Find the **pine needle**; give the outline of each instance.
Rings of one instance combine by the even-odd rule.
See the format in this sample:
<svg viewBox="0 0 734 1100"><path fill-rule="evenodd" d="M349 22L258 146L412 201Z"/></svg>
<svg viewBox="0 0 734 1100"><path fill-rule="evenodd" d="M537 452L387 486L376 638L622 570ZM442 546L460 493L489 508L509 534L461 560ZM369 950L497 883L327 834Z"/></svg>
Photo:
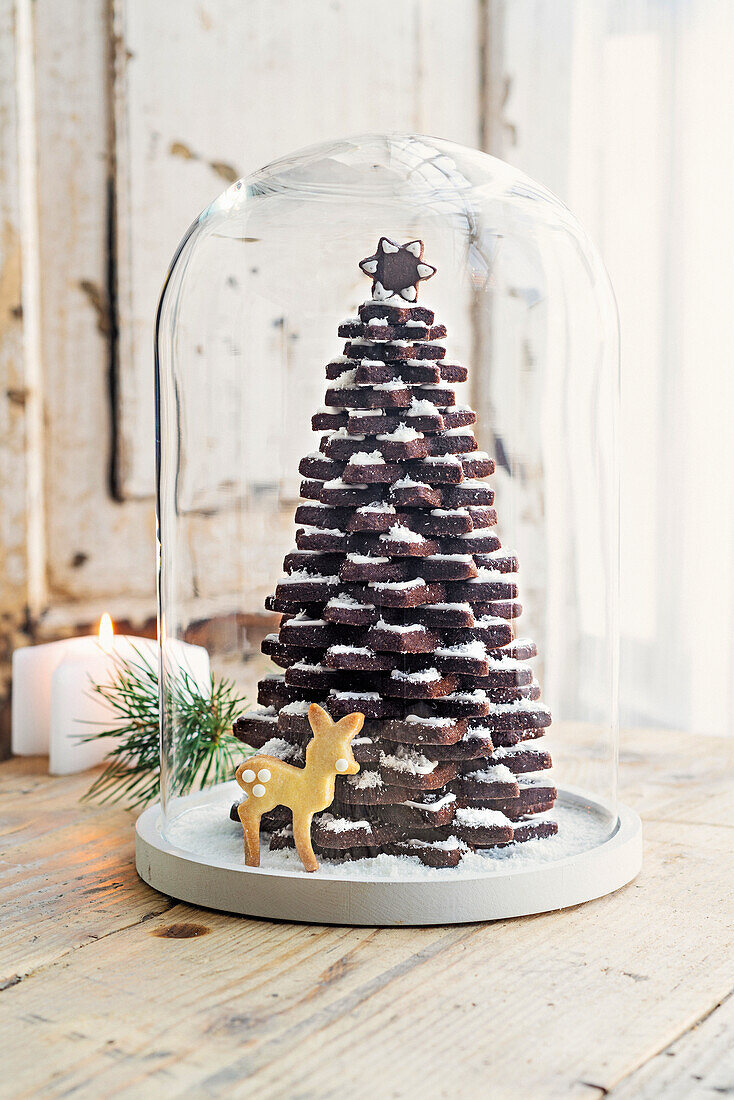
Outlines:
<svg viewBox="0 0 734 1100"><path fill-rule="evenodd" d="M109 683L92 685L92 690L104 699L115 715L116 724L85 736L84 741L114 739L105 768L84 796L84 800L95 799L103 803L125 800L132 806L144 805L160 795L161 770L158 670L147 655L135 648L135 657L113 656L113 673ZM167 681L168 722L176 728L175 744L169 748L165 764L171 789L181 794L232 778L236 766L248 750L231 732L233 722L246 706L246 698L238 693L232 680L211 678L207 694L186 670Z"/></svg>

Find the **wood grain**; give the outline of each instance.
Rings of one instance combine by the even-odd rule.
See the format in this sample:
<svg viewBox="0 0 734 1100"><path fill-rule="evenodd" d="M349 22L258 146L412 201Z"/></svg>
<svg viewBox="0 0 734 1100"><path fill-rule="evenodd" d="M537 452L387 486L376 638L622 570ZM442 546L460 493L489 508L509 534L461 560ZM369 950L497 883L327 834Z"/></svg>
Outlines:
<svg viewBox="0 0 734 1100"><path fill-rule="evenodd" d="M637 881L615 895L569 911L485 925L418 929L327 928L240 919L173 903L142 885L132 871L132 817L119 809L78 805L89 776L51 779L41 773L45 761L10 762L0 768L3 928L0 958L5 987L0 994L0 1038L14 1098L70 1095L209 1096L389 1097L425 1096L568 1097L620 1096L695 1095L697 1074L717 1088L727 1085L723 1061L709 1056L709 1042L722 1050L732 1030L730 994L734 988L730 919L723 897L734 866L725 784L716 779L729 768L725 741L638 730L626 737L635 755L623 768L624 794L647 817L645 868Z"/></svg>
<svg viewBox="0 0 734 1100"><path fill-rule="evenodd" d="M3 0L0 4L0 381L0 578L0 759L9 747L9 708L10 662L12 650L25 642L28 619L39 614L45 595L45 573L41 458L42 408L41 375L38 357L38 271L32 247L35 240L35 182L32 119L32 41L30 33L30 6Z"/></svg>
<svg viewBox="0 0 734 1100"><path fill-rule="evenodd" d="M36 55L35 68L38 143L39 261L43 275L41 290L41 348L45 369L45 409L44 464L49 490L47 497L48 572L51 601L56 605L96 599L147 598L149 612L154 604L154 512L151 502L120 504L111 496L112 436L110 393L114 363L110 236L113 171L108 94L110 45L107 0L72 0L60 5L51 0L39 0L34 5ZM145 443L140 460L153 469L152 443Z"/></svg>
<svg viewBox="0 0 734 1100"><path fill-rule="evenodd" d="M662 1095L668 1100L692 1100L719 1095L731 1095L734 1089L734 992L692 1027L622 1083L614 1092L615 1100L658 1100Z"/></svg>

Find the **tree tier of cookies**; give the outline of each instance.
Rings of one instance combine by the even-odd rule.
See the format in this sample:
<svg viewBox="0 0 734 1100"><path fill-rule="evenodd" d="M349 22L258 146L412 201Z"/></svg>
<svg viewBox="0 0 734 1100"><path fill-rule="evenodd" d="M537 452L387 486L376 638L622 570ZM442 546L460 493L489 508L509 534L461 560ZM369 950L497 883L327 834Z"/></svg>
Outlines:
<svg viewBox="0 0 734 1100"><path fill-rule="evenodd" d="M515 634L520 611L517 557L502 547L492 528L497 520L493 491L483 480L494 471L494 461L477 447L472 427L477 417L468 406L456 404L453 384L466 380L466 368L445 360L444 329L427 309L385 292L339 326L345 353L327 364L325 406L311 418L314 430L323 432L319 449L300 461L302 503L296 509L296 547L285 557L283 575L265 606L282 614L279 632L266 637L262 649L282 671L261 680L257 706L237 720L234 733L249 746L300 765L309 736L308 706L316 701L335 718L357 711L366 716L364 728L352 747L361 772L337 779L334 803L312 823L314 849L325 858L366 858L382 853L413 856L432 867L455 866L465 852L548 836L558 831L551 812L556 794L542 737L551 720L529 663L536 653L535 643ZM293 846L288 810L277 809L262 819L273 848Z"/></svg>

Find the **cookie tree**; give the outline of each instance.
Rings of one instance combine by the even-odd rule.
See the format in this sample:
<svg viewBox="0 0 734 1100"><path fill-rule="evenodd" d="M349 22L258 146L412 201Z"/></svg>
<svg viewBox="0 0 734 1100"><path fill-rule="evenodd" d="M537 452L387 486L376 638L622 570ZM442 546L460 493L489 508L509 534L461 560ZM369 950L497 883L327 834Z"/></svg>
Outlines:
<svg viewBox="0 0 734 1100"><path fill-rule="evenodd" d="M361 772L337 778L334 802L312 822L313 845L322 856L359 858L384 853L415 856L430 866L454 866L467 851L549 835L558 829L550 814L557 792L545 775L552 762L540 739L552 720L528 661L537 653L533 642L514 634L519 615L517 561L492 531L497 519L493 491L483 480L494 471L493 461L476 447L473 409L456 403L453 384L466 381L467 368L445 359L445 329L430 310L416 304L418 284L436 273L423 259L422 241L399 244L382 236L375 252L359 265L373 279L372 296L337 332L346 339L343 355L327 363L325 407L312 417L313 430L323 432L319 450L301 460L303 503L296 509L296 548L284 558L284 574L265 606L283 614L279 632L266 637L262 648L283 671L259 682L258 706L235 722L235 733L245 743L291 763L302 764L309 735L308 707L316 701L336 719L355 711L365 715L364 731L351 745ZM293 845L288 811L277 809L262 817L273 848Z"/></svg>

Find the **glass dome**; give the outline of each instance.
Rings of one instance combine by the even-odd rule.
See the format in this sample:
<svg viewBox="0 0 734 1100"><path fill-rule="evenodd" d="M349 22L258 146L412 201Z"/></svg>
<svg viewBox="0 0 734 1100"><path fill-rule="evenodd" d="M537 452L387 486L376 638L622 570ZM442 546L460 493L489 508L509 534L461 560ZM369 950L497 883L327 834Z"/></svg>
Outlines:
<svg viewBox="0 0 734 1100"><path fill-rule="evenodd" d="M303 765L310 703L317 702L336 720L353 710L365 714L365 727L353 743L361 774L337 777L335 803L314 819L312 834L325 877L477 875L562 861L603 844L619 829L617 801L618 345L615 299L598 254L571 212L548 191L496 158L439 139L394 134L361 136L301 150L230 186L191 226L174 257L159 304L156 341L160 633L162 649L162 809L158 825L163 841L208 863L242 864L242 832L230 804L243 792L232 780L196 796L181 787L189 740L175 708L182 641L207 646L214 674L231 678L248 701L236 726L244 759L252 749ZM262 868L294 874L300 869L288 823L275 811L262 819Z"/></svg>

